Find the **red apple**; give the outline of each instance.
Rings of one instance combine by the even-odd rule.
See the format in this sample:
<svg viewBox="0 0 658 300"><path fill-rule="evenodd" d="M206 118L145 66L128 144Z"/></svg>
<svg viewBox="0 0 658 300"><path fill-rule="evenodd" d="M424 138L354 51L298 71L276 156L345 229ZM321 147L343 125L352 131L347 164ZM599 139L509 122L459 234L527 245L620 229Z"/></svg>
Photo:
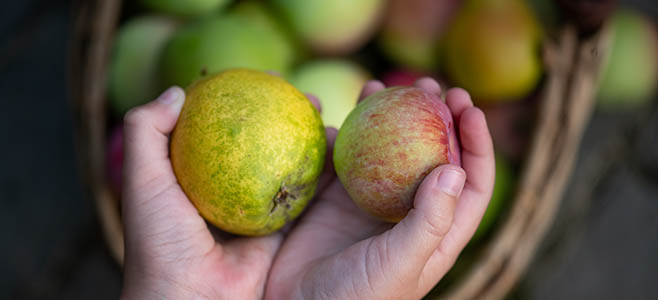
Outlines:
<svg viewBox="0 0 658 300"><path fill-rule="evenodd" d="M394 70L385 73L381 76L381 80L387 87L394 86L408 86L412 85L418 79L426 75L420 72L402 69Z"/></svg>
<svg viewBox="0 0 658 300"><path fill-rule="evenodd" d="M486 117L487 123L491 133L496 151L515 162L520 161L528 150L536 115L538 97L534 96L519 102L490 104L481 107Z"/></svg>
<svg viewBox="0 0 658 300"><path fill-rule="evenodd" d="M429 71L434 70L438 67L440 53L439 46L439 39L458 10L461 5L462 0L388 0L387 15L383 24L378 42L380 47L387 56L396 63L412 69Z"/></svg>
<svg viewBox="0 0 658 300"><path fill-rule="evenodd" d="M366 98L352 111L343 124L336 139L334 153L334 164L338 177L355 203L369 213L385 221L396 222L404 218L412 205L415 192L424 177L438 165L450 163L460 165L460 151L450 110L438 96L415 87L392 87L376 93Z"/></svg>
<svg viewBox="0 0 658 300"><path fill-rule="evenodd" d="M112 130L108 140L106 156L107 170L107 174L111 190L117 195L121 195L122 181L123 148L123 128L120 124Z"/></svg>

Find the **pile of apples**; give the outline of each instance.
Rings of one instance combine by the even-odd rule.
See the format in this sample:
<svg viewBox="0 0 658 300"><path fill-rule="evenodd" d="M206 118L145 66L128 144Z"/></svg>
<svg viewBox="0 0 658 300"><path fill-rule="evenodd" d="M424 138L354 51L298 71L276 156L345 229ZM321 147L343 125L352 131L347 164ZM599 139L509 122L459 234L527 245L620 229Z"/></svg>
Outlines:
<svg viewBox="0 0 658 300"><path fill-rule="evenodd" d="M339 128L356 103L362 86L368 79L379 79L387 85L409 85L422 76L431 76L438 80L444 89L454 86L465 88L486 114L496 147L496 182L493 198L476 236L476 240L486 236L507 205L514 187L515 173L527 148L536 111L537 97L545 74L541 54L542 40L560 18L559 11L551 0L285 0L142 0L125 2L123 20L114 39L113 51L108 70L108 97L114 128L108 136L108 170L112 188L119 194L122 157L121 116L131 108L152 100L167 87L173 85L184 87L205 75L236 67L243 67L278 73L301 91L318 96L323 108L322 118L325 125ZM646 104L654 93L658 76L658 36L651 21L636 12L621 10L612 15L613 45L604 72L599 93L601 108L613 110L639 108Z"/></svg>

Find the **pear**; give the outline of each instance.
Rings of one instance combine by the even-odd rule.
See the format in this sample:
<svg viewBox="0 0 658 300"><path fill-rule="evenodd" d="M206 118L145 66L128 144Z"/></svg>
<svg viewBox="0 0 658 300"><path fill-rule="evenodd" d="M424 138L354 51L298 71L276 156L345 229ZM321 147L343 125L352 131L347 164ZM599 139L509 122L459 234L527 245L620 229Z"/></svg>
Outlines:
<svg viewBox="0 0 658 300"><path fill-rule="evenodd" d="M176 128L172 134L170 154L174 172L182 189L204 218L219 228L230 233L253 236L267 234L277 230L300 214L313 196L325 161L326 143L324 127L318 112L304 95L280 77L249 69L231 69L199 80L187 88L185 101Z"/></svg>

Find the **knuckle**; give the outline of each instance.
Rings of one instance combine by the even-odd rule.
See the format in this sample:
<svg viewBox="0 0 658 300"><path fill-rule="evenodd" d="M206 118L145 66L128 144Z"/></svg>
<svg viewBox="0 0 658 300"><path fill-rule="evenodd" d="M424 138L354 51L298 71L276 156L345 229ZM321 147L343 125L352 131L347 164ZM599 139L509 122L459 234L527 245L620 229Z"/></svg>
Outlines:
<svg viewBox="0 0 658 300"><path fill-rule="evenodd" d="M432 211L428 211L423 213L424 218L425 230L430 235L435 237L440 238L444 237L448 232L452 224L452 210L444 208L438 210Z"/></svg>
<svg viewBox="0 0 658 300"><path fill-rule="evenodd" d="M148 116L148 112L143 106L139 106L129 110L124 116L123 122L124 121L124 126L136 126L143 122Z"/></svg>

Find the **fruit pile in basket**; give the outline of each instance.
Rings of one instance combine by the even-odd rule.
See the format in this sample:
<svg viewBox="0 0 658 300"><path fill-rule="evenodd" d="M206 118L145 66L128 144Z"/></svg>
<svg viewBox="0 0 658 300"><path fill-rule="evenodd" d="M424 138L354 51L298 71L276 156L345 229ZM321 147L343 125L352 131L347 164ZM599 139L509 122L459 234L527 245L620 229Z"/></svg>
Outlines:
<svg viewBox="0 0 658 300"><path fill-rule="evenodd" d="M336 170L351 196L365 210L386 220L399 220L409 207L403 205L389 211L373 204L371 186L359 182L358 151L367 152L368 137L392 134L363 121L363 111L377 109L391 114L407 109L408 103L395 102L418 91L397 89L369 98L357 107L357 99L366 80L378 79L388 86L407 86L423 76L433 77L440 82L444 91L453 86L465 88L486 114L496 149L496 179L492 201L473 239L485 239L509 204L515 183L516 173L527 149L534 120L544 72L541 47L545 36L555 30L557 22L578 14L577 7L563 1L535 0L331 0L239 0L142 0L128 3L114 41L114 48L108 70L108 101L113 115L108 145L108 177L116 194L120 195L122 154L121 118L128 110L153 99L170 85L185 87L193 104L187 103L172 139L172 161L180 183L205 218L222 229L239 234L262 234L276 230L301 212L313 193L326 148L321 124L341 129L336 146ZM641 108L654 93L658 76L658 37L653 23L637 12L620 10L611 12L612 47L604 68L599 95L601 107L609 110ZM214 174L215 181L204 177L208 171L197 166L207 160L201 147L207 136L198 136L200 127L225 132L229 136L248 133L255 136L277 137L278 143L263 144L262 140L239 140L246 147L215 157L227 167L240 172L233 174ZM265 178L259 189L247 190L237 197L229 185L241 183L240 173L255 169L276 169L276 179ZM446 156L422 162L436 165L460 160L449 155L458 142L449 141L451 118L438 118L448 142L437 146ZM251 221L247 224L237 216L244 214L244 207L234 203L211 206L202 200L217 194L252 202ZM251 120L246 112L252 110L273 119L287 120L276 125L260 120L252 125L237 125L240 120ZM315 94L323 108L319 116L305 99L304 93ZM230 116L219 118L211 113L224 109L217 106L218 101L233 109ZM231 164L244 154L253 158L252 164ZM426 168L418 168L420 174L404 183L413 187ZM401 117L383 122L414 122L401 112ZM275 101L264 106L258 102L271 100L263 95L274 95ZM254 71L274 72L280 78ZM436 109L440 115L442 102L437 100ZM559 8L575 14L558 14ZM428 156L420 150L410 155ZM212 136L217 141L227 138L223 136Z"/></svg>

